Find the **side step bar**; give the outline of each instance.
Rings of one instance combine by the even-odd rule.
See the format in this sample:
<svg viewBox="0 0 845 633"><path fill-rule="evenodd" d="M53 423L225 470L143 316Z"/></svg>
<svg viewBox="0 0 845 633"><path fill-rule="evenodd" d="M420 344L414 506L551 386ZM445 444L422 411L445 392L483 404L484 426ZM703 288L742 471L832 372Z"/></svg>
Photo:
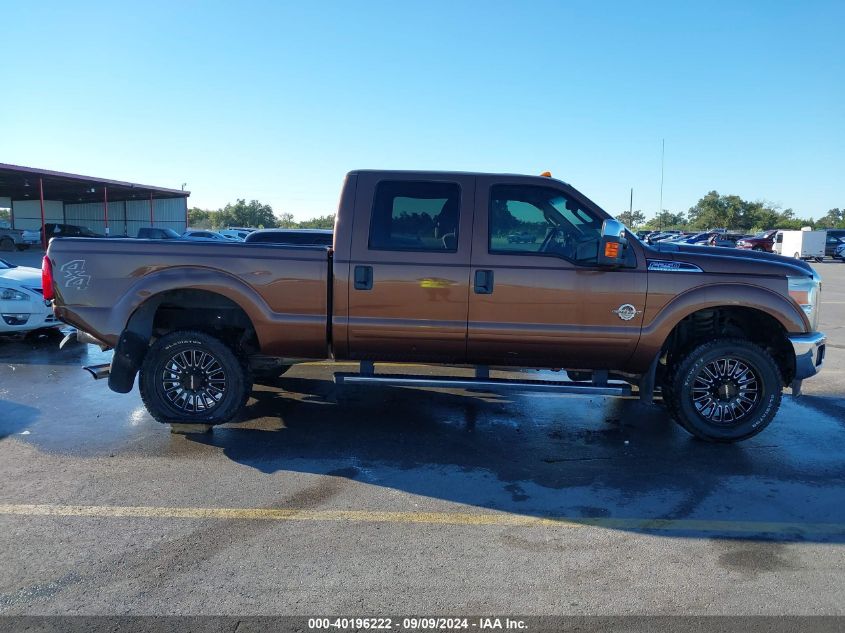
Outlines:
<svg viewBox="0 0 845 633"><path fill-rule="evenodd" d="M87 366L83 367L84 370L90 373L95 380L99 380L101 379L108 378L110 373L110 364L100 364L102 365Z"/></svg>
<svg viewBox="0 0 845 633"><path fill-rule="evenodd" d="M487 378L442 377L418 375L351 373L334 373L335 382L339 385L354 384L385 384L395 386L449 388L485 388L491 391L512 390L571 394L618 396L630 396L632 392L630 384L609 384L599 385L562 381L540 381Z"/></svg>

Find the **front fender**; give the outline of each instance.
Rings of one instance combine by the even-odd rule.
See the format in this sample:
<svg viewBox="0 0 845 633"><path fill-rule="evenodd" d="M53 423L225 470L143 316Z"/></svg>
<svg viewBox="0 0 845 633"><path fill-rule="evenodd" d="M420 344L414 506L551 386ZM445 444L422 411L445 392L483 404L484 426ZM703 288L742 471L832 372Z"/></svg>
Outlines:
<svg viewBox="0 0 845 633"><path fill-rule="evenodd" d="M770 316L778 321L787 333L802 333L810 330L810 324L803 312L786 296L771 289L746 283L731 283L717 282L691 289L676 296L660 308L649 314L648 299L646 313L639 343L629 362L631 371L639 372L647 369L654 358L660 351L672 331L684 318L697 311L710 308L727 307L739 307L757 310Z"/></svg>

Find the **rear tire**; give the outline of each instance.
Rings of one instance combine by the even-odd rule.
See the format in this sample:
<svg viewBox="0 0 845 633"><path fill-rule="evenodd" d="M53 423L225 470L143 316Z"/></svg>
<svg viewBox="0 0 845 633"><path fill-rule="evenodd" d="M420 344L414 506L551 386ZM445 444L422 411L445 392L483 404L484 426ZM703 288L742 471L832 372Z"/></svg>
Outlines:
<svg viewBox="0 0 845 633"><path fill-rule="evenodd" d="M0 240L0 251L10 252L15 250L15 244L13 240L9 237L5 237Z"/></svg>
<svg viewBox="0 0 845 633"><path fill-rule="evenodd" d="M161 423L216 425L231 421L247 401L252 387L252 381L248 366L222 341L204 332L192 331L174 331L158 339L146 354L139 375L139 388L143 402L152 416Z"/></svg>
<svg viewBox="0 0 845 633"><path fill-rule="evenodd" d="M766 350L746 340L740 339L719 339L696 346L679 362L667 388L669 393L667 407L682 427L700 439L713 442L735 442L750 438L765 429L775 416L781 403L783 381L778 366Z"/></svg>

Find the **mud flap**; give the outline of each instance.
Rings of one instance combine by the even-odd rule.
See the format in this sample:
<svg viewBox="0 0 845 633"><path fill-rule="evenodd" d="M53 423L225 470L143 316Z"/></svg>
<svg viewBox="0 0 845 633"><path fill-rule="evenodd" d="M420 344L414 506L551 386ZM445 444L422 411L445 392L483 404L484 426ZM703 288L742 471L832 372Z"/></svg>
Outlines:
<svg viewBox="0 0 845 633"><path fill-rule="evenodd" d="M115 349L111 364L108 385L111 390L120 393L127 393L132 390L136 375L142 363L148 347L148 341L138 334L134 332L126 330L122 334Z"/></svg>
<svg viewBox="0 0 845 633"><path fill-rule="evenodd" d="M653 359L646 373L641 376L638 385L639 397L641 402L645 404L652 404L653 402L657 367L661 355L660 351Z"/></svg>

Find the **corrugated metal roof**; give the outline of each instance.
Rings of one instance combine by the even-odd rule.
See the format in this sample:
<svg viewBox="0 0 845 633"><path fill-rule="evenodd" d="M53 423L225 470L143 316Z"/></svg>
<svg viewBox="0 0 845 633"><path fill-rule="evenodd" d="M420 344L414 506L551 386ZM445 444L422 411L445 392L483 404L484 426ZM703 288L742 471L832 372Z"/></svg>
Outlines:
<svg viewBox="0 0 845 633"><path fill-rule="evenodd" d="M108 188L108 197L110 201L124 201L140 199L184 198L190 195L189 191L147 185L36 168L0 163L0 196L10 197L15 200L39 199L39 179L43 182L45 199L57 200L69 203L96 202L104 199L104 188Z"/></svg>

